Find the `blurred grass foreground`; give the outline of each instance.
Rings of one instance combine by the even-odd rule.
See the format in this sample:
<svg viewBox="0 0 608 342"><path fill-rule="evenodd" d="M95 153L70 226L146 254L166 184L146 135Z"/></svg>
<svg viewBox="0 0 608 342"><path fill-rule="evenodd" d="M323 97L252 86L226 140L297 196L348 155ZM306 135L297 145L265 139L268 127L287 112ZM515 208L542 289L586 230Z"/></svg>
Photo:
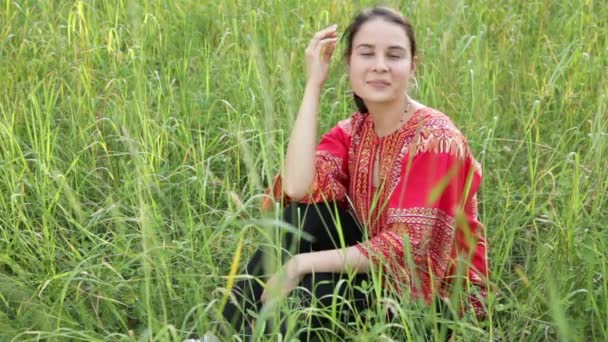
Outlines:
<svg viewBox="0 0 608 342"><path fill-rule="evenodd" d="M214 328L233 258L242 245L242 260L262 243L269 220L258 209L259 198L273 175L280 171L287 136L297 110L304 83L303 51L313 32L333 22L343 29L357 10L376 3L368 1L122 1L35 1L5 0L0 3L0 340L15 341L179 341L190 334ZM608 341L608 200L608 72L608 3L590 0L558 1L437 1L422 0L407 2L388 1L413 21L422 57L413 97L450 115L466 136L485 173L479 201L481 218L487 228L493 282L498 289L488 297L488 318L480 323L468 315L452 323L456 340L577 341ZM322 99L320 132L354 112L343 62L336 57ZM344 331L354 339L378 340L408 336L415 341L421 314L413 309L397 329L379 321L362 321ZM306 313L296 310L288 314L295 320Z"/></svg>

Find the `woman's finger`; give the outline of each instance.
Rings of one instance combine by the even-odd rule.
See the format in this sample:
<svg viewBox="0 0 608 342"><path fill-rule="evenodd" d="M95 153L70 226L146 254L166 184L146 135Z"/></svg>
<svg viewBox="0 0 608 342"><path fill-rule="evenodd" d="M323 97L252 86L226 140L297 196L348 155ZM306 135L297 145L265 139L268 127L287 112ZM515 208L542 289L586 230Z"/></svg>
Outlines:
<svg viewBox="0 0 608 342"><path fill-rule="evenodd" d="M314 49L318 48L319 45L323 40L331 38L335 38L337 37L337 33L331 33L323 37L319 38L314 37L311 41L308 47L308 49L314 50Z"/></svg>
<svg viewBox="0 0 608 342"><path fill-rule="evenodd" d="M318 52L324 57L330 57L334 50L338 39L337 37L333 38L327 38L320 41L318 45Z"/></svg>
<svg viewBox="0 0 608 342"><path fill-rule="evenodd" d="M336 44L337 43L332 43L334 44L329 44L324 48L323 55L323 59L324 57L327 62L331 58L335 50Z"/></svg>
<svg viewBox="0 0 608 342"><path fill-rule="evenodd" d="M311 40L309 44L309 47L313 48L317 48L316 47L320 41L326 38L336 36L337 25L333 25L328 27L316 33L315 34Z"/></svg>
<svg viewBox="0 0 608 342"><path fill-rule="evenodd" d="M339 38L337 37L328 37L323 39L319 42L319 46L325 46L329 44L337 42Z"/></svg>

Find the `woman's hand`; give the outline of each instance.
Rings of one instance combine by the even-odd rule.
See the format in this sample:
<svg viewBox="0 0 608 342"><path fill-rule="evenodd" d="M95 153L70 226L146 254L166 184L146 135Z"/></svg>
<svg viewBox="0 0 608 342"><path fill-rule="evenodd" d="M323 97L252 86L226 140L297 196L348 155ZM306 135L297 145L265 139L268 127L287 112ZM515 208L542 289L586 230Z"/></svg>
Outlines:
<svg viewBox="0 0 608 342"><path fill-rule="evenodd" d="M313 37L305 51L307 72L307 80L317 86L321 86L327 78L330 60L337 43L337 25L332 25L316 33Z"/></svg>
<svg viewBox="0 0 608 342"><path fill-rule="evenodd" d="M276 273L269 279L261 296L261 300L263 304L266 304L270 296L284 296L290 293L294 289L296 288L304 276L299 267L298 268L299 261L298 254L292 258Z"/></svg>

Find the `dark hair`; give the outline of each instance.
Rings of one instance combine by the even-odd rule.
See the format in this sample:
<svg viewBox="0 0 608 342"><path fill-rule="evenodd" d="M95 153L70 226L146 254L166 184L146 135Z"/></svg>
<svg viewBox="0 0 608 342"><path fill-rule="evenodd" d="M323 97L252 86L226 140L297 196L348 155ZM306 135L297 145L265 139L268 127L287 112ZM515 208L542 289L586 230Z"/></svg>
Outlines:
<svg viewBox="0 0 608 342"><path fill-rule="evenodd" d="M346 39L346 48L344 52L344 57L347 61L352 53L353 46L352 46L355 35L357 34L363 24L373 19L379 18L388 22L396 24L402 27L408 37L410 44L411 57L416 56L416 44L413 27L409 21L397 11L387 7L379 7L374 7L363 10L356 15L351 23L346 29L342 39ZM358 95L353 92L354 101L360 113L368 113L368 110L363 100Z"/></svg>

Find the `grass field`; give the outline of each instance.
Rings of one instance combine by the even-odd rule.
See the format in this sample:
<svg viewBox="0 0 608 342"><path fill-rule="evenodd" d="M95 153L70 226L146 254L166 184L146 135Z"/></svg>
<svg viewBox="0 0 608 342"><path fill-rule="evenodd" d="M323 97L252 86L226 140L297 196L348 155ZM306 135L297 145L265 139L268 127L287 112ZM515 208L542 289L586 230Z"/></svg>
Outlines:
<svg viewBox="0 0 608 342"><path fill-rule="evenodd" d="M190 332L212 329L235 254L245 259L261 242L269 224L258 208L259 198L271 178L280 170L286 141L304 86L303 51L313 32L334 22L343 30L354 13L372 1L143 1L34 1L8 0L0 1L0 341L75 340L98 341L179 341ZM488 318L480 323L468 315L453 323L457 340L568 341L608 340L608 131L608 3L591 0L420 1L388 1L413 20L422 60L413 97L450 115L466 136L485 173L480 196L480 215L487 228L493 282L498 290L488 297ZM354 111L343 62L336 57L322 98L321 132ZM347 329L347 336L374 341L393 336L390 327L376 319ZM416 339L421 310L404 313L400 332ZM296 321L304 313L294 309L289 318Z"/></svg>

